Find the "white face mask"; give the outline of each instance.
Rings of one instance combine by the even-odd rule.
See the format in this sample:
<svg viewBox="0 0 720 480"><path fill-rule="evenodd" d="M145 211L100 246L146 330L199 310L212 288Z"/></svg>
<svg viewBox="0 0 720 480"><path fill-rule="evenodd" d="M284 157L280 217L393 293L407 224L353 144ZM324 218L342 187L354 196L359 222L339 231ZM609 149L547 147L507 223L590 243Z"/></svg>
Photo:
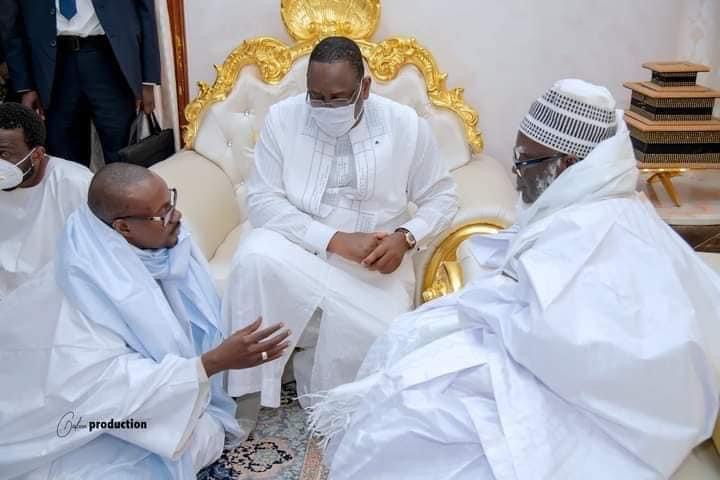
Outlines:
<svg viewBox="0 0 720 480"><path fill-rule="evenodd" d="M25 177L29 173L33 170L32 162L27 171L23 171L17 166L24 162L35 150L37 148L33 148L28 154L19 161L14 164L4 160L0 160L0 190L7 190L12 189L21 184Z"/></svg>
<svg viewBox="0 0 720 480"><path fill-rule="evenodd" d="M355 116L356 105L359 100L362 86L359 87L357 97L354 102L349 105L342 107L311 107L310 111L313 118L321 130L331 137L339 137L349 132L363 113L364 105Z"/></svg>

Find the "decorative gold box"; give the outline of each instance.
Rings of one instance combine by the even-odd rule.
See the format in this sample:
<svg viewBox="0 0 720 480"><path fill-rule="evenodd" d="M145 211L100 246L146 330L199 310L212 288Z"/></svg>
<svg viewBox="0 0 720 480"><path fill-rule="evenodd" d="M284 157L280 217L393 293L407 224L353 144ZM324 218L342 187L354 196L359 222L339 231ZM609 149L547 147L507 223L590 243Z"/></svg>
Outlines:
<svg viewBox="0 0 720 480"><path fill-rule="evenodd" d="M648 182L659 179L676 205L680 206L680 200L670 178L691 169L703 169L720 168L720 120L712 117L715 99L720 97L720 92L696 84L697 74L711 70L706 66L685 62L653 62L642 65L652 71L652 81L627 82L623 85L632 91L631 105L625 116L640 170L651 173Z"/></svg>

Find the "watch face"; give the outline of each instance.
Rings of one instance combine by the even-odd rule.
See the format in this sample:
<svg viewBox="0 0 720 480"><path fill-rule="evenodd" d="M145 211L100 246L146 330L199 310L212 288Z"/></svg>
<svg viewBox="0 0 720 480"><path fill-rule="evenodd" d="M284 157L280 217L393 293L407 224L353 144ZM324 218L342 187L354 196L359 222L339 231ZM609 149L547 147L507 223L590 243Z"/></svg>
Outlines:
<svg viewBox="0 0 720 480"><path fill-rule="evenodd" d="M410 248L414 248L416 243L416 241L414 236L411 232L407 231L405 235L406 241L410 247Z"/></svg>

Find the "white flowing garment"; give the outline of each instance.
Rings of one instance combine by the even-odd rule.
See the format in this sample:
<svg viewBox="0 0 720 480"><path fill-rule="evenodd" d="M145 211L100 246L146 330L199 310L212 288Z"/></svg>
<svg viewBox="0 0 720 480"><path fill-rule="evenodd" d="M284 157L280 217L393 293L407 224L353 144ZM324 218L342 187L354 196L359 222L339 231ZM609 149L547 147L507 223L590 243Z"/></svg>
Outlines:
<svg viewBox="0 0 720 480"><path fill-rule="evenodd" d="M196 358L188 359L169 354L159 363L138 354L128 347L124 340L110 330L97 324L70 305L55 283L54 264L50 263L42 271L19 287L0 304L0 418L0 479L44 480L57 478L157 480L183 478L169 469L163 458L179 458L186 448L209 441L209 436L193 434L208 395L208 385L201 382ZM114 429L111 434L102 429L89 431L89 420L147 420L147 429ZM77 423L84 424L86 428L71 429Z"/></svg>
<svg viewBox="0 0 720 480"><path fill-rule="evenodd" d="M74 162L53 157L49 157L44 177L38 185L28 188L18 188L10 192L0 191L0 301L8 294L54 258L55 244L64 226L66 218L77 208L85 203L92 174L87 168Z"/></svg>
<svg viewBox="0 0 720 480"><path fill-rule="evenodd" d="M28 478L93 478L110 478L191 479L199 469L218 458L225 443L236 445L245 436L234 417L236 405L223 389L222 374L208 380L199 356L220 343L224 335L220 326L220 303L203 256L186 231L181 230L177 246L169 249L138 250L83 206L70 216L54 262L55 273L43 271L39 279L15 290L2 305L0 380L5 387L0 402L0 479L27 473ZM147 421L146 429L119 429L73 430L64 435L58 434L68 413L87 422L130 419Z"/></svg>
<svg viewBox="0 0 720 480"><path fill-rule="evenodd" d="M295 345L308 349L295 357L295 373L300 393L323 391L353 379L371 343L386 329L389 321L412 307L415 277L410 251L396 271L386 276L326 252L328 242L336 232L392 232L400 226L412 231L421 248L449 225L457 209L455 185L438 153L429 125L408 107L372 94L366 102L362 119L349 133L336 139L328 136L316 125L303 94L272 106L256 149L255 170L249 183L248 203L251 222L256 229L242 241L236 253L223 304L223 316L232 331L245 326L261 315L266 326L281 321L292 330L291 345L282 359L251 369L229 372L229 393L237 396L260 391L262 405L277 407L280 403L280 383L284 367ZM418 207L413 216L408 209L411 203ZM311 318L319 319L319 326L310 322Z"/></svg>
<svg viewBox="0 0 720 480"><path fill-rule="evenodd" d="M659 218L648 201L634 192L637 171L627 130L622 127L616 136L601 143L585 159L562 173L529 209L519 212L517 229L493 238L473 238L474 257L490 270L461 291L399 318L371 348L356 381L333 390L311 412L315 430L332 437L327 455L331 479L493 480L667 479L694 446L710 436L718 410L720 278Z"/></svg>

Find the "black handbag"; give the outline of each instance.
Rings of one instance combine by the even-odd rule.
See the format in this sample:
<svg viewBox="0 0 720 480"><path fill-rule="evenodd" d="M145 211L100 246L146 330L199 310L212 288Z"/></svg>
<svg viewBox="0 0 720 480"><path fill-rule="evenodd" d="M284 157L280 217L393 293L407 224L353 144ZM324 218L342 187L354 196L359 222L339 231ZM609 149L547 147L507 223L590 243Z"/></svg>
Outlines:
<svg viewBox="0 0 720 480"><path fill-rule="evenodd" d="M141 110L132 124L128 146L121 149L118 153L120 162L124 162L149 167L169 157L175 153L174 133L172 129L161 129L154 113L146 114ZM147 117L150 131L150 135L145 138L140 139L144 116Z"/></svg>

